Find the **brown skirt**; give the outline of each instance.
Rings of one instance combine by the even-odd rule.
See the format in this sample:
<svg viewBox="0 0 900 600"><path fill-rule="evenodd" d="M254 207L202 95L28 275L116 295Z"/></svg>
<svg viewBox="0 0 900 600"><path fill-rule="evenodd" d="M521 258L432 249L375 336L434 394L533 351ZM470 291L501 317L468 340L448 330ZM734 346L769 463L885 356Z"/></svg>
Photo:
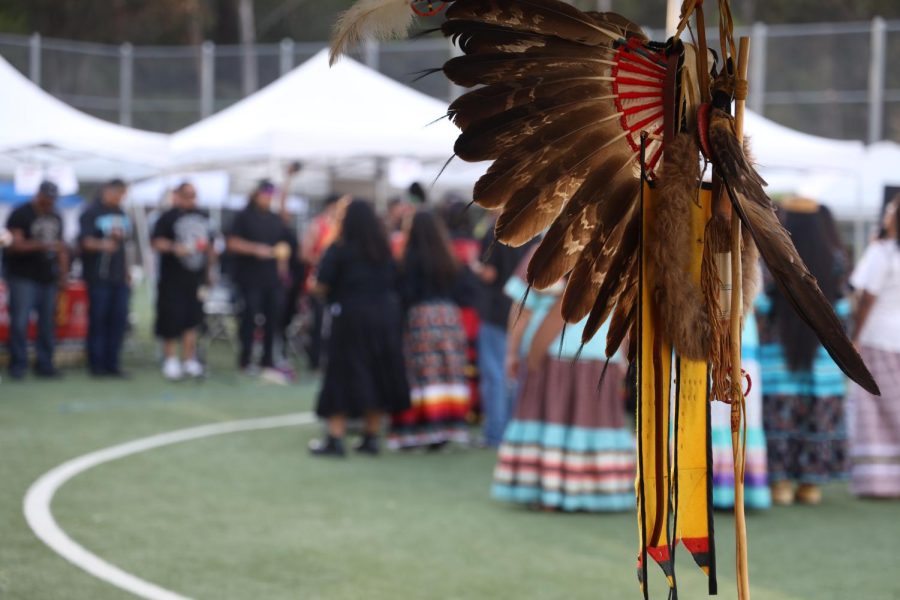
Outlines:
<svg viewBox="0 0 900 600"><path fill-rule="evenodd" d="M508 427L499 450L492 491L493 498L516 503L549 507L565 511L613 511L634 509L634 444L632 432L626 428L622 369L612 364L602 382L603 361L577 361L546 358L541 368L525 376L514 418Z"/></svg>

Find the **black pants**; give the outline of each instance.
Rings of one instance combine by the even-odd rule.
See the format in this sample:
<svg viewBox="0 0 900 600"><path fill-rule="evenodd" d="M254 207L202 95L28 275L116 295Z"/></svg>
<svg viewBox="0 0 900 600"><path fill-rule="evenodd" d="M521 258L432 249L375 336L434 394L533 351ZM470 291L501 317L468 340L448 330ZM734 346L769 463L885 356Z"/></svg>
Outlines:
<svg viewBox="0 0 900 600"><path fill-rule="evenodd" d="M284 295L284 290L279 286L241 286L240 291L243 303L243 308L240 318L240 341L241 345L239 363L241 368L249 367L253 345L257 316L262 316L264 320L263 354L261 362L262 367L273 367L273 343L281 315Z"/></svg>
<svg viewBox="0 0 900 600"><path fill-rule="evenodd" d="M309 305L312 312L312 320L307 349L308 360L310 369L317 370L323 362L326 352L323 336L324 315L326 308L326 304L324 300L315 295L311 295Z"/></svg>

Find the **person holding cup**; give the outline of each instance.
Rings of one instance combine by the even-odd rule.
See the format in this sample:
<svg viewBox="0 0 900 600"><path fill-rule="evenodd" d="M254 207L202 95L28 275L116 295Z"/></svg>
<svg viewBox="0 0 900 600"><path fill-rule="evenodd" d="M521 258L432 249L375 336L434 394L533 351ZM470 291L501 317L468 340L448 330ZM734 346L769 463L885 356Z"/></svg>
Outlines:
<svg viewBox="0 0 900 600"><path fill-rule="evenodd" d="M234 256L234 279L243 305L239 329L240 343L239 368L247 373L256 372L251 360L258 315L263 317L263 346L260 366L263 370L274 369L274 341L284 300L284 284L283 279L290 256L290 247L287 243L286 229L282 220L272 209L272 202L275 191L274 184L262 179L251 194L247 206L236 215L227 237L227 251Z"/></svg>
<svg viewBox="0 0 900 600"><path fill-rule="evenodd" d="M88 287L89 304L87 350L89 371L95 376L122 377L123 373L120 363L121 347L127 330L130 296L130 281L125 250L125 243L131 233L131 222L122 207L127 188L123 180L115 179L103 185L97 200L83 212L80 218L79 242L84 278Z"/></svg>
<svg viewBox="0 0 900 600"><path fill-rule="evenodd" d="M204 374L203 366L197 357L197 331L203 319L203 309L199 294L200 286L207 282L214 257L208 217L197 207L197 191L191 183L183 182L172 191L172 207L161 215L154 226L151 238L152 247L160 254L157 294L155 333L163 342L163 376L169 380L178 380L184 377L197 378ZM181 357L176 353L181 342Z"/></svg>

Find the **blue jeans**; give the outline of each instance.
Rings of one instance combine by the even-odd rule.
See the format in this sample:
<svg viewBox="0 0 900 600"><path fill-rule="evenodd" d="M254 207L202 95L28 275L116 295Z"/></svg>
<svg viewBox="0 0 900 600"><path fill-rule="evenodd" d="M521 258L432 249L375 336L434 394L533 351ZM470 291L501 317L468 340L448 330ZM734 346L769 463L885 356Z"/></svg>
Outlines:
<svg viewBox="0 0 900 600"><path fill-rule="evenodd" d="M484 414L484 433L486 443L493 447L499 446L502 441L505 430L514 410L514 386L505 373L504 365L507 343L507 334L504 328L482 321L480 328L478 342L478 356L480 379L480 391Z"/></svg>
<svg viewBox="0 0 900 600"><path fill-rule="evenodd" d="M89 369L95 373L115 373L120 371L120 353L125 334L127 330L130 289L125 283L95 282L88 285L89 313L87 348Z"/></svg>
<svg viewBox="0 0 900 600"><path fill-rule="evenodd" d="M9 309L10 327L9 336L10 372L19 375L23 374L27 368L27 335L29 318L33 309L37 314L36 371L47 372L54 370L53 357L55 338L55 316L57 300L57 285L53 283L44 283L25 278L9 277L7 283L9 294Z"/></svg>

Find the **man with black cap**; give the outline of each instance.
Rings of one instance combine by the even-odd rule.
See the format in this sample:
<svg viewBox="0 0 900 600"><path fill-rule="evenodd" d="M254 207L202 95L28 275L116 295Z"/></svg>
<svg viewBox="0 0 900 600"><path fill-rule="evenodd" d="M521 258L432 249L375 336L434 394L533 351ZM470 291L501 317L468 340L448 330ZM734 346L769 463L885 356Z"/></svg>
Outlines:
<svg viewBox="0 0 900 600"><path fill-rule="evenodd" d="M263 352L260 366L264 369L274 368L273 345L284 296L284 282L287 277L291 252L283 222L271 209L275 188L271 182L265 180L260 182L251 195L247 206L236 215L227 238L227 251L234 256L234 277L244 306L240 318L240 349L239 365L242 370L252 369L251 358L257 316L262 316L264 320Z"/></svg>
<svg viewBox="0 0 900 600"><path fill-rule="evenodd" d="M123 377L120 361L121 347L127 330L130 295L130 281L125 252L125 243L132 230L131 224L122 207L127 188L123 180L115 179L106 183L101 189L99 198L83 212L80 218L79 242L82 254L83 275L88 287L89 301L88 337L87 344L89 371L96 376Z"/></svg>
<svg viewBox="0 0 900 600"><path fill-rule="evenodd" d="M60 375L53 362L55 339L55 318L58 290L65 282L68 271L68 253L63 241L63 222L55 207L59 192L56 184L46 181L41 183L35 196L30 202L20 205L9 216L6 226L12 236L12 241L4 253L4 273L8 288L10 325L9 338L9 371L12 379L22 379L27 369L27 333L30 314L34 309L38 315L35 374L40 377L54 378Z"/></svg>

